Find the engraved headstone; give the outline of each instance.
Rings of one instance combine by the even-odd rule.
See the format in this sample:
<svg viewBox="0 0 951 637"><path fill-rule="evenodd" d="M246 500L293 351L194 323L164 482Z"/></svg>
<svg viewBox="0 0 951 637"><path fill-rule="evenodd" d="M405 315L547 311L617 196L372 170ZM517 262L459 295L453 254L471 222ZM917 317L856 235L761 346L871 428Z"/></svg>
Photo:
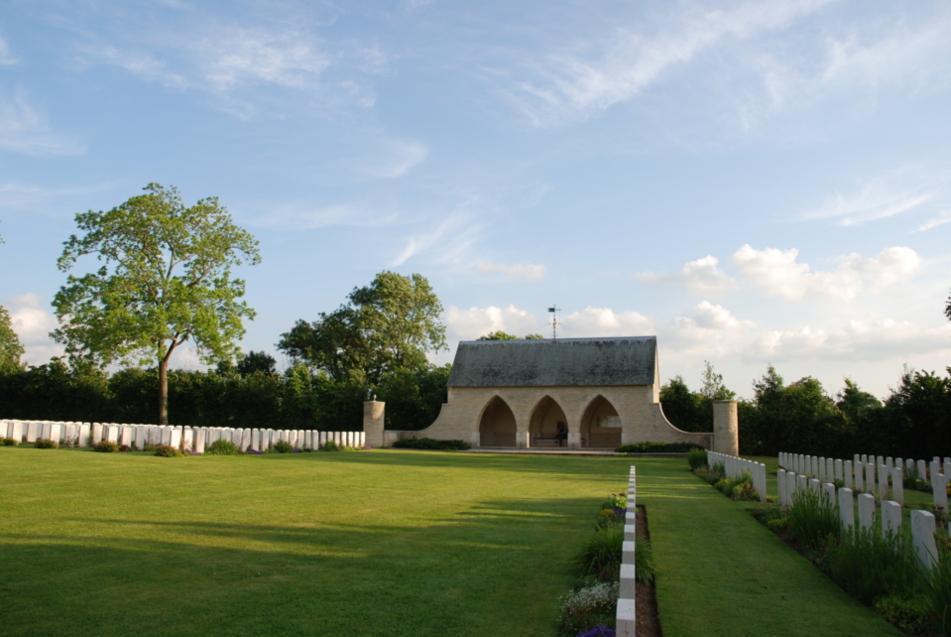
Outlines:
<svg viewBox="0 0 951 637"><path fill-rule="evenodd" d="M848 529L854 525L854 516L853 493L851 489L847 488L841 488L838 492L839 516L844 529Z"/></svg>
<svg viewBox="0 0 951 637"><path fill-rule="evenodd" d="M858 504L858 511L859 523L862 528L871 529L874 523L875 503L874 496L868 493L858 494L857 500Z"/></svg>
<svg viewBox="0 0 951 637"><path fill-rule="evenodd" d="M893 533L899 533L901 529L901 522L902 518L901 511L901 507L897 502L886 500L881 503L882 525L882 530L884 534Z"/></svg>
<svg viewBox="0 0 951 637"><path fill-rule="evenodd" d="M921 567L925 569L931 569L938 561L938 554L935 540L936 520L932 513L922 510L913 510L911 514L912 541Z"/></svg>

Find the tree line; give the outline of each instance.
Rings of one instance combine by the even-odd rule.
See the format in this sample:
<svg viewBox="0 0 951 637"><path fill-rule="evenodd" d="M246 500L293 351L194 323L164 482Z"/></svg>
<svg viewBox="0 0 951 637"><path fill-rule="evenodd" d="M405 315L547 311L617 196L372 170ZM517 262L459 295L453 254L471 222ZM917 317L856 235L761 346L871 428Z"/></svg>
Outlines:
<svg viewBox="0 0 951 637"><path fill-rule="evenodd" d="M753 383L753 399L738 401L740 450L742 454L774 456L782 450L823 456L849 458L856 452L924 459L951 454L951 368L947 368L947 377L926 371L904 370L897 386L883 402L847 378L843 389L833 396L828 393L817 379L808 376L787 384L771 364L764 375ZM665 414L673 424L687 431L712 431L712 404L714 400L733 399L735 394L723 386L721 377L707 362L700 392L691 392L681 377L676 377L661 388L661 401Z"/></svg>

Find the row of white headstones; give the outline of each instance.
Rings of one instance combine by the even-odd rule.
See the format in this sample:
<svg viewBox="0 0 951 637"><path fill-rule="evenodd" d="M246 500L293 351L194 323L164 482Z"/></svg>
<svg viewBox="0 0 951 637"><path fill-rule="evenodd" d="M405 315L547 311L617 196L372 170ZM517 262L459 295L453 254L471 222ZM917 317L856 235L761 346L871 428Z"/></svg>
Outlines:
<svg viewBox="0 0 951 637"><path fill-rule="evenodd" d="M766 464L760 463L734 456L717 452L707 451L707 463L710 468L717 464L721 464L724 468L725 475L731 478L739 476L745 473L749 473L753 487L762 502L767 502Z"/></svg>
<svg viewBox="0 0 951 637"><path fill-rule="evenodd" d="M32 443L39 439L53 440L60 444L79 447L95 444L103 440L142 449L149 445L165 445L181 447L183 431L181 427L133 424L115 424L8 420L0 422L0 434L18 441ZM317 449L331 441L339 446L350 447L361 447L365 445L365 433L361 431L348 431L334 432L299 430L280 430L249 428L239 429L225 428L185 427L184 432L186 449L202 454L206 447L219 440L228 440L244 451L251 449L262 451L272 449L281 440L295 448L304 449Z"/></svg>
<svg viewBox="0 0 951 637"><path fill-rule="evenodd" d="M854 476L856 491L866 487L870 491L875 492L877 474L881 509L881 534L901 533L903 499L902 464L900 459L890 468L884 458L864 457L878 462L863 462L863 456L857 456L857 470L852 474L852 461L830 460L831 464L819 461L827 459L812 457L806 462L807 456L784 454L780 458L799 468L822 468L822 473L809 475L781 468L776 471L780 506L789 508L797 491L809 489L821 494L832 508L838 505L839 518L845 530L855 526L856 498L858 511L858 526L871 530L874 525L876 502L873 493L859 493L855 499L852 487ZM939 560L935 539L936 517L930 511L912 510L910 517L913 546L923 567L930 568ZM931 464L936 508L943 506L943 511L947 511L946 475L937 471L940 466L936 457ZM889 477L896 500L887 500ZM847 485L837 489L832 480L840 480ZM945 458L946 473L949 459Z"/></svg>
<svg viewBox="0 0 951 637"><path fill-rule="evenodd" d="M821 483L831 483L838 480L848 489L878 496L880 502L891 500L904 506L904 475L913 475L926 482L930 480L935 508L948 513L947 487L951 470L951 457L940 458L936 456L928 464L923 460L918 460L854 454L853 461L787 453L779 453L779 467L810 478L816 478Z"/></svg>
<svg viewBox="0 0 951 637"><path fill-rule="evenodd" d="M620 570L619 595L616 614L616 637L635 637L636 619L636 571L635 564L636 530L636 467L631 465L627 495L627 507L625 515L624 536L622 547L622 560Z"/></svg>

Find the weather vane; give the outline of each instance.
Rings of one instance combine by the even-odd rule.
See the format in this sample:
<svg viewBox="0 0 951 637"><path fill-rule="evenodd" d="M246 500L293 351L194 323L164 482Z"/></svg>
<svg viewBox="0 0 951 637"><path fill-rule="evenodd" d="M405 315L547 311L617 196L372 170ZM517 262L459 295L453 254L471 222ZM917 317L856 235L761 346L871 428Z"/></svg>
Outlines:
<svg viewBox="0 0 951 637"><path fill-rule="evenodd" d="M552 322L553 334L553 340L557 339L557 312L561 310L553 304L552 306L548 308L548 312L553 314Z"/></svg>

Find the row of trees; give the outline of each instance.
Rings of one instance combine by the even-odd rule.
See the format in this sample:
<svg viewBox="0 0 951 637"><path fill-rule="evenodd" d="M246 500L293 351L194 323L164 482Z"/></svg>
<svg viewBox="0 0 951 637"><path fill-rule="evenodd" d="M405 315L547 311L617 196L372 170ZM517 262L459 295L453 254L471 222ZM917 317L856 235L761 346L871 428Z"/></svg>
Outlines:
<svg viewBox="0 0 951 637"><path fill-rule="evenodd" d="M829 456L849 457L856 452L928 459L935 455L946 456L951 450L951 367L946 378L931 372L905 370L898 385L884 403L846 378L844 388L834 396L829 395L818 380L809 376L787 384L771 365L762 378L754 382L754 398L739 403L740 453L755 455L776 455L780 450ZM712 400L732 399L735 395L723 386L722 379L707 362L700 392L691 392L681 377L673 379L661 389L661 400L665 414L672 423L686 431L712 431Z"/></svg>

